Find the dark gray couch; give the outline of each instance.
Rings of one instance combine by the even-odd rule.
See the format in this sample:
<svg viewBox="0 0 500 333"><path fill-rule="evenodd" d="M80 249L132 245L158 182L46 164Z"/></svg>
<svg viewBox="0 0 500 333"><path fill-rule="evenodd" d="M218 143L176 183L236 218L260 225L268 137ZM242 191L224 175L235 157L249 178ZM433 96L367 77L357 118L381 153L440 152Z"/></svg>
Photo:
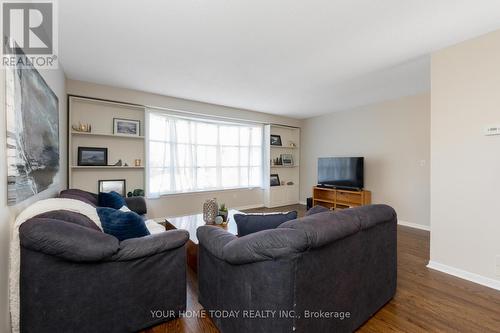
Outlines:
<svg viewBox="0 0 500 333"><path fill-rule="evenodd" d="M222 333L244 332L351 332L360 326L392 298L396 291L397 268L397 219L395 211L391 207L383 205L373 205L334 212L325 212L286 222L276 229L263 231L238 238L217 227L205 226L199 228L197 233L199 241L199 300L206 310L232 310L236 318L221 318L214 312L212 318ZM272 310L277 312L252 313L269 316L267 318L250 318L253 314L247 310ZM308 314L323 317L307 318ZM325 318L327 313L334 318Z"/></svg>
<svg viewBox="0 0 500 333"><path fill-rule="evenodd" d="M175 314L186 309L186 287L185 244L189 236L187 231L175 230L120 242L114 237L101 232L95 224L85 216L67 211L54 211L37 216L23 223L20 228L21 256L20 291L21 302L20 306L21 332L37 333L74 332L134 332L173 318L168 316L157 318L150 311L161 310L168 314L171 309ZM73 199L78 199L79 194L72 193ZM86 195L81 192L81 196L84 200Z"/></svg>

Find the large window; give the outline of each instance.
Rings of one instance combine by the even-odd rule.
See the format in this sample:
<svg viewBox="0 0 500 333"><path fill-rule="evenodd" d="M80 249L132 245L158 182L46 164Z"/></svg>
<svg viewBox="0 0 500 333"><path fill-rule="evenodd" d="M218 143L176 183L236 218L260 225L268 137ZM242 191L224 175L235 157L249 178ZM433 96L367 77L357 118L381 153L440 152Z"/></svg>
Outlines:
<svg viewBox="0 0 500 333"><path fill-rule="evenodd" d="M206 120L186 118L149 110L148 115L148 191L150 196L156 196L165 194L236 188L261 187L262 183L262 151L263 131L261 125Z"/></svg>

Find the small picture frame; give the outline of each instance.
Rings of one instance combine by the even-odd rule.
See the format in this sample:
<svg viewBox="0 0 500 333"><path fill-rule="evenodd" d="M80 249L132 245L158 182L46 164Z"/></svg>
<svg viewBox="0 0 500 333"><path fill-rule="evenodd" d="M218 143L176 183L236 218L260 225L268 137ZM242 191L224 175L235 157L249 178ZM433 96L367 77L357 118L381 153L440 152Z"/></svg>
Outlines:
<svg viewBox="0 0 500 333"><path fill-rule="evenodd" d="M277 174L271 174L270 177L270 186L280 186L281 183L280 182L279 175Z"/></svg>
<svg viewBox="0 0 500 333"><path fill-rule="evenodd" d="M270 140L270 145L275 146L282 146L281 136L279 135L272 135L271 133Z"/></svg>
<svg viewBox="0 0 500 333"><path fill-rule="evenodd" d="M280 156L282 161L282 165L285 166L293 166L293 155L291 154L281 154Z"/></svg>
<svg viewBox="0 0 500 333"><path fill-rule="evenodd" d="M117 118L113 118L113 133L114 135L125 136L132 136L139 137L140 135L140 121L138 120L127 119Z"/></svg>
<svg viewBox="0 0 500 333"><path fill-rule="evenodd" d="M99 147L78 147L77 166L108 166L108 149Z"/></svg>
<svg viewBox="0 0 500 333"><path fill-rule="evenodd" d="M126 180L124 179L113 179L111 180L98 180L98 190L99 194L101 192L108 193L113 191L118 193L122 196L125 197L126 193Z"/></svg>

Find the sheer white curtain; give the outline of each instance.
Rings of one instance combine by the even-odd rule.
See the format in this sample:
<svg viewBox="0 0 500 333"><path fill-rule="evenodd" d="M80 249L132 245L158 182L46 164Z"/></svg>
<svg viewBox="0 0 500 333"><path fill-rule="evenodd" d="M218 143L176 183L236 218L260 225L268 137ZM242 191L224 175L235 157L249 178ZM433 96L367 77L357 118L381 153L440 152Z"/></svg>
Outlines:
<svg viewBox="0 0 500 333"><path fill-rule="evenodd" d="M164 194L235 188L262 187L263 126L254 124L234 123L182 117L148 109L148 131L147 154L148 182L147 187L149 196L158 196Z"/></svg>

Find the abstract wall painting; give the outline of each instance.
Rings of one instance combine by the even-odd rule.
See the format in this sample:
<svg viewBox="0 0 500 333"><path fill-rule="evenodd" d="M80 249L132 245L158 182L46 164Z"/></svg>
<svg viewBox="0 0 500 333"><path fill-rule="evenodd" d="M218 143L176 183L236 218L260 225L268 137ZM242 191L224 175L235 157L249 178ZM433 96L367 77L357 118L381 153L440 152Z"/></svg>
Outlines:
<svg viewBox="0 0 500 333"><path fill-rule="evenodd" d="M23 69L13 67L6 70L6 91L5 98L7 141L7 205L14 205L32 196L45 190L53 183L59 168L59 105L57 97L35 68Z"/></svg>

